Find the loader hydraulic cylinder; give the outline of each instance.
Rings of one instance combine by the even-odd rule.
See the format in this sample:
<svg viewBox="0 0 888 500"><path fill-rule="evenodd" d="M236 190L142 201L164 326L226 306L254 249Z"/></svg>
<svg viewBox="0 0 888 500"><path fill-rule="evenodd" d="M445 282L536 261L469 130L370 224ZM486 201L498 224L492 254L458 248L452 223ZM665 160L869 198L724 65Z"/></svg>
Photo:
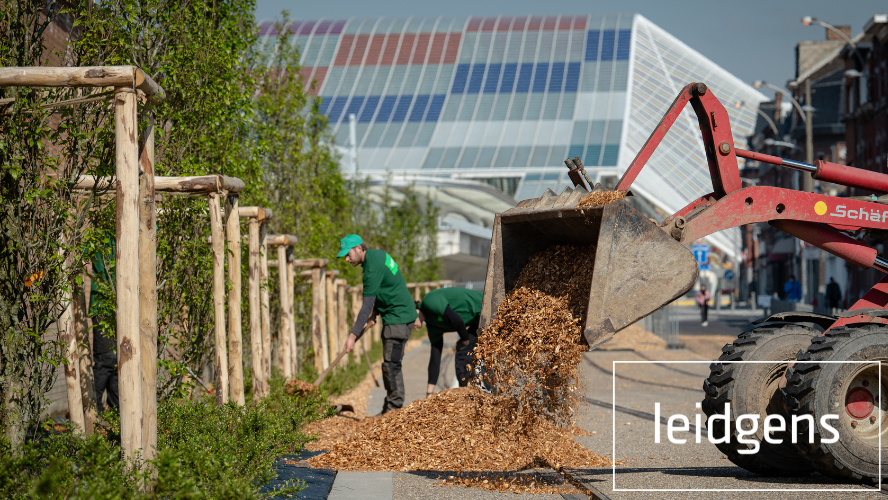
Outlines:
<svg viewBox="0 0 888 500"><path fill-rule="evenodd" d="M817 160L814 165L765 154L736 149L737 156L749 159L782 166L811 173L813 178L818 180L881 193L888 193L888 175L858 168Z"/></svg>
<svg viewBox="0 0 888 500"><path fill-rule="evenodd" d="M770 225L784 232L818 247L823 250L848 261L864 269L875 268L888 274L888 261L878 256L876 250L825 225L812 222L789 220L770 220Z"/></svg>

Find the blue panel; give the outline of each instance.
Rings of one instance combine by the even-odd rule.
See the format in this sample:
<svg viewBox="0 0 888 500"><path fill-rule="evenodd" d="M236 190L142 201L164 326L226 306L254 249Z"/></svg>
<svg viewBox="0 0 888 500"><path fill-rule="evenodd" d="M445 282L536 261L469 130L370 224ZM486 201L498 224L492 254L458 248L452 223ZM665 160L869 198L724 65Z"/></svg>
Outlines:
<svg viewBox="0 0 888 500"><path fill-rule="evenodd" d="M584 61L597 61L598 59L600 32L599 30L592 30L587 33L586 49Z"/></svg>
<svg viewBox="0 0 888 500"><path fill-rule="evenodd" d="M414 105L410 114L408 121L413 122L417 122L422 121L429 103L430 97L429 95L416 95L414 101Z"/></svg>
<svg viewBox="0 0 888 500"><path fill-rule="evenodd" d="M392 116L392 122L403 122L407 118L413 96L400 96L396 105L394 112Z"/></svg>
<svg viewBox="0 0 888 500"><path fill-rule="evenodd" d="M473 64L470 72L468 84L466 91L466 93L478 93L481 89L486 66L485 64Z"/></svg>
<svg viewBox="0 0 888 500"><path fill-rule="evenodd" d="M349 103L347 108L344 114L344 119L348 121L348 116L351 114L358 114L364 102L365 98L364 96L354 96Z"/></svg>
<svg viewBox="0 0 888 500"><path fill-rule="evenodd" d="M536 65L533 81L533 85L532 92L545 92L549 69L549 63L540 63Z"/></svg>
<svg viewBox="0 0 888 500"><path fill-rule="evenodd" d="M609 61L613 59L615 42L615 30L607 30L602 33L601 50L601 55L600 60L605 61Z"/></svg>
<svg viewBox="0 0 888 500"><path fill-rule="evenodd" d="M428 112L425 119L427 121L437 121L439 118L447 95L431 95L431 101Z"/></svg>
<svg viewBox="0 0 888 500"><path fill-rule="evenodd" d="M487 68L487 74L484 85L483 92L488 93L496 93L497 91L500 75L502 71L502 65L492 65Z"/></svg>
<svg viewBox="0 0 888 500"><path fill-rule="evenodd" d="M380 100L380 96L367 96L365 99L365 104L358 117L358 122L371 122L376 109L379 105Z"/></svg>
<svg viewBox="0 0 888 500"><path fill-rule="evenodd" d="M515 92L521 93L530 92L530 86L534 65L531 63L522 63L520 66L518 76L517 85Z"/></svg>
<svg viewBox="0 0 888 500"><path fill-rule="evenodd" d="M516 79L518 67L518 63L508 63L503 65L501 82L499 86L499 91L502 93L511 93Z"/></svg>
<svg viewBox="0 0 888 500"><path fill-rule="evenodd" d="M578 89L581 71L581 63L577 62L573 63L568 63L567 68L567 75L564 88L564 92L576 92Z"/></svg>
<svg viewBox="0 0 888 500"><path fill-rule="evenodd" d="M582 162L582 158L584 151L584 145L571 145L568 151L568 158L580 157ZM587 163L583 160L584 165Z"/></svg>
<svg viewBox="0 0 888 500"><path fill-rule="evenodd" d="M616 55L616 60L628 60L630 52L631 30L620 30L618 36L618 41Z"/></svg>
<svg viewBox="0 0 888 500"><path fill-rule="evenodd" d="M465 92L465 88L467 83L469 73L471 68L471 64L459 64L456 69L453 86L452 87L451 92L457 94Z"/></svg>
<svg viewBox="0 0 888 500"><path fill-rule="evenodd" d="M619 145L606 145L604 149L604 153L601 165L606 166L615 166L617 163L619 149Z"/></svg>
<svg viewBox="0 0 888 500"><path fill-rule="evenodd" d="M332 97L325 97L321 96L321 102L319 106L319 112L326 115L331 103L333 99Z"/></svg>
<svg viewBox="0 0 888 500"><path fill-rule="evenodd" d="M384 96L380 108L379 112L375 121L378 123L383 122L381 123L388 122L394 110L397 100L397 96Z"/></svg>
<svg viewBox="0 0 888 500"><path fill-rule="evenodd" d="M599 145L587 145L585 156L581 155L581 159L583 159L587 162L586 165L596 166L600 166L599 160L602 147Z"/></svg>
<svg viewBox="0 0 888 500"><path fill-rule="evenodd" d="M333 99L328 112L330 123L335 123L339 121L348 99L347 97L338 97Z"/></svg>
<svg viewBox="0 0 888 500"><path fill-rule="evenodd" d="M541 178L541 174L526 174L524 180L527 181L536 181L540 179Z"/></svg>
<svg viewBox="0 0 888 500"><path fill-rule="evenodd" d="M562 92L565 69L565 62L556 62L551 64L551 75L549 80L548 91L551 92Z"/></svg>

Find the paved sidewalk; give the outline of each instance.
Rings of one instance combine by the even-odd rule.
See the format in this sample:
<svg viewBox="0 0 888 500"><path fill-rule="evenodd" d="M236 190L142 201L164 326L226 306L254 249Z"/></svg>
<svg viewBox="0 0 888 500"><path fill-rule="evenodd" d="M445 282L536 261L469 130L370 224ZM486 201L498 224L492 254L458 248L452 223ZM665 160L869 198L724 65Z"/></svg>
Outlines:
<svg viewBox="0 0 888 500"><path fill-rule="evenodd" d="M327 500L392 500L393 496L393 472L359 472L341 471L337 475Z"/></svg>

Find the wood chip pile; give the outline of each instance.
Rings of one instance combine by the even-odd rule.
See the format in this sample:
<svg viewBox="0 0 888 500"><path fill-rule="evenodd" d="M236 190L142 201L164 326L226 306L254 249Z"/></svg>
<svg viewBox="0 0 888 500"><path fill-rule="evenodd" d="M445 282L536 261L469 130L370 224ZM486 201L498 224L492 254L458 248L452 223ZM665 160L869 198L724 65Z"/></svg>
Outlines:
<svg viewBox="0 0 888 500"><path fill-rule="evenodd" d="M603 190L590 193L586 196L578 203L577 207L589 207L606 205L625 198L627 191L624 190L614 191Z"/></svg>
<svg viewBox="0 0 888 500"><path fill-rule="evenodd" d="M384 471L397 470L472 471L521 469L543 461L555 467L588 468L609 465L609 460L593 453L573 440L571 432L543 420L537 422L532 429L519 428L519 423L514 420L504 423L500 421L502 415L516 404L511 398L489 395L476 388L470 387L447 390L417 401L398 411L390 412L380 417L355 422L346 440L333 445L328 452L306 461L313 467L342 470Z"/></svg>
<svg viewBox="0 0 888 500"><path fill-rule="evenodd" d="M310 394L318 391L318 388L313 384L297 379L291 379L286 382L286 392L292 395L301 396Z"/></svg>
<svg viewBox="0 0 888 500"><path fill-rule="evenodd" d="M582 333L587 311L595 253L595 246L555 245L530 257L514 286L499 306L496 317L481 333L475 352L476 363L483 368L482 380L498 394L509 396L516 401L516 418L521 422L531 423L540 417L565 427L571 423L571 408L578 383L577 366L588 346Z"/></svg>

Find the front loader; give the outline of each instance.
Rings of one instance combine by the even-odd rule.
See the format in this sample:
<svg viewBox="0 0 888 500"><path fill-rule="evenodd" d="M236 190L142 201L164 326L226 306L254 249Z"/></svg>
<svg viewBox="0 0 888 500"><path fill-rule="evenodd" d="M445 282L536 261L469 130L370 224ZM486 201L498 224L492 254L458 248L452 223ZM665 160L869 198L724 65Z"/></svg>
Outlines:
<svg viewBox="0 0 888 500"><path fill-rule="evenodd" d="M735 148L727 111L704 83L692 83L684 87L615 188L627 192L645 164L687 104L691 104L699 122L713 188L659 224L645 217L623 199L593 208L579 205L593 187L583 182L579 160L567 161L573 186L558 194L548 190L541 198L522 201L516 207L496 216L489 258L480 327L487 326L531 255L554 244L594 244L596 251L584 335L591 349L611 339L615 333L689 292L697 279L697 264L687 246L713 232L762 221L860 267L888 273L888 264L862 237L873 230L888 230L888 196L844 198L767 186L742 187L737 157L809 172L816 179L881 194L888 193L888 175L821 161L812 165ZM888 415L888 370L880 379L879 362L888 359L888 278L883 279L841 317L796 312L756 320L753 328L725 347L704 383L703 411L708 415L725 412L730 407L731 421L711 431L715 437L728 435L729 441L717 445L735 464L763 475L805 475L815 471L845 481L878 483L880 458L880 436L884 436L883 421ZM757 454L743 454L749 446L736 440L735 416L752 413L761 415L805 416L793 437L790 430L764 435L760 425L756 437L762 444ZM831 443L821 425L821 416L837 412L840 441ZM737 361L770 361L775 363L741 363ZM842 364L837 361L868 361Z"/></svg>

